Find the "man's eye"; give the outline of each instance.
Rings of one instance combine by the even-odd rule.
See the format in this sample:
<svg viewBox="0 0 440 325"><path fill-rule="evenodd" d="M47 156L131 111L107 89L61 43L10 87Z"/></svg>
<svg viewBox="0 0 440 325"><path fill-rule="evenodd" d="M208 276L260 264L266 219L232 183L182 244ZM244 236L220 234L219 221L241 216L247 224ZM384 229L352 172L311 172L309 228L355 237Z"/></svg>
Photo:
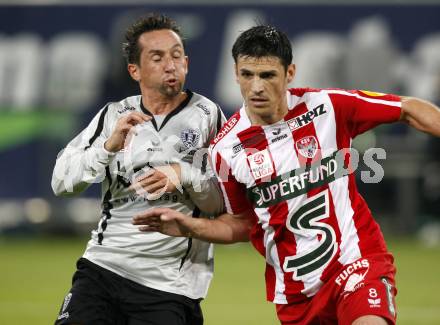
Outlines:
<svg viewBox="0 0 440 325"><path fill-rule="evenodd" d="M180 58L182 55L182 53L180 52L174 52L173 55L174 58Z"/></svg>
<svg viewBox="0 0 440 325"><path fill-rule="evenodd" d="M259 76L263 79L270 79L276 76L275 75L274 73L263 73Z"/></svg>
<svg viewBox="0 0 440 325"><path fill-rule="evenodd" d="M152 58L153 61L157 61L156 62L161 60L161 57L158 55L154 55Z"/></svg>

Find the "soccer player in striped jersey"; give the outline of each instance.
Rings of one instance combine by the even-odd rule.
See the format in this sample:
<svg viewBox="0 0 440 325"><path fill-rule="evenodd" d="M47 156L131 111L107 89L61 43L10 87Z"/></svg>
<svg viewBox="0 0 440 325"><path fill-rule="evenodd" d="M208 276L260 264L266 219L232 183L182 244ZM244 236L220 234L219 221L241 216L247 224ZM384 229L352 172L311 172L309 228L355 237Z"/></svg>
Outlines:
<svg viewBox="0 0 440 325"><path fill-rule="evenodd" d="M52 187L57 195L79 194L93 182L102 182L102 213L98 228L94 231L83 256L78 262L71 289L63 303L56 324L197 325L204 324L199 301L206 296L213 271L213 248L211 244L195 239L177 238L156 233L144 234L131 224L131 217L149 207L169 207L195 218L205 214L213 215L223 212L223 199L215 177L207 166L207 148L224 121L223 114L217 105L202 95L183 89L188 66L188 61L178 26L168 17L156 13L139 20L127 30L124 50L128 63L128 70L132 78L139 83L141 95L126 98L119 102L109 103L96 115L87 128L68 144L57 160L52 179Z"/></svg>
<svg viewBox="0 0 440 325"><path fill-rule="evenodd" d="M421 131L440 137L440 110L434 104L415 98L362 91L350 91L338 89L288 89L287 85L294 79L295 72L290 41L284 33L270 26L256 26L242 33L232 47L236 76L244 101L243 105L222 128L210 146L211 159L223 191L227 213L214 220L196 220L169 209L153 209L134 217L134 223L139 224L142 231L157 231L176 236L187 236L213 242L222 243L251 240L254 246L266 259L266 277L267 299L275 303L278 317L283 325L300 324L394 324L396 320L395 295L395 269L392 256L388 251L381 231L364 200L357 191L350 149L353 138L379 124L402 121Z"/></svg>

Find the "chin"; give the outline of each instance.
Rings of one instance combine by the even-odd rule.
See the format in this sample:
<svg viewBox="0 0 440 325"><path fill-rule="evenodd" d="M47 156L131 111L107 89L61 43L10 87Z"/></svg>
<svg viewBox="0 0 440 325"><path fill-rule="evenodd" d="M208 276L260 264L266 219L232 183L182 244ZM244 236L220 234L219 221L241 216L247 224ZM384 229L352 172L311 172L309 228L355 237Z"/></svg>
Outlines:
<svg viewBox="0 0 440 325"><path fill-rule="evenodd" d="M262 116L269 116L273 113L270 108L271 107L265 106L258 107L252 106L250 106L249 109L255 114Z"/></svg>
<svg viewBox="0 0 440 325"><path fill-rule="evenodd" d="M163 88L162 87L161 93L166 96L169 97L174 97L178 95L179 95L182 90L182 88L180 84L173 87L167 86Z"/></svg>

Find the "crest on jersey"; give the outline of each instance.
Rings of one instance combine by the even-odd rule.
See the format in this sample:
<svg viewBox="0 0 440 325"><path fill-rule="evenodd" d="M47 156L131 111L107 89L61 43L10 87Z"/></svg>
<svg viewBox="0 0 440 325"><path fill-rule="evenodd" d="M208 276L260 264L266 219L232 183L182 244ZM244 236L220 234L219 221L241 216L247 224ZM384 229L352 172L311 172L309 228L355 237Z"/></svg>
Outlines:
<svg viewBox="0 0 440 325"><path fill-rule="evenodd" d="M318 143L317 139L313 136L308 136L296 141L295 145L297 150L300 154L306 158L313 158L316 154L318 150Z"/></svg>
<svg viewBox="0 0 440 325"><path fill-rule="evenodd" d="M200 135L201 134L197 131L192 129L186 129L182 131L180 136L182 143L186 146L184 147L189 148L196 147L199 141Z"/></svg>
<svg viewBox="0 0 440 325"><path fill-rule="evenodd" d="M269 176L274 172L272 161L268 150L266 149L262 151L259 151L253 154L248 156L248 160L251 171L253 176L256 180L264 177Z"/></svg>

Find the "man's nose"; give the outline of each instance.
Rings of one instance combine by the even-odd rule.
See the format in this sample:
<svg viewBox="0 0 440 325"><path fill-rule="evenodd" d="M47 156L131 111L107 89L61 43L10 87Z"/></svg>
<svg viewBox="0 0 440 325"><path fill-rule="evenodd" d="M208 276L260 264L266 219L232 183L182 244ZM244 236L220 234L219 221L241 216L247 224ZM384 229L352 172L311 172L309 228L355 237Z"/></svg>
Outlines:
<svg viewBox="0 0 440 325"><path fill-rule="evenodd" d="M165 71L167 72L171 72L175 70L175 63L173 59L174 58L168 57L166 57L165 60Z"/></svg>
<svg viewBox="0 0 440 325"><path fill-rule="evenodd" d="M262 80L260 79L262 78L254 78L251 84L251 91L254 93L258 94L264 91L264 85Z"/></svg>

